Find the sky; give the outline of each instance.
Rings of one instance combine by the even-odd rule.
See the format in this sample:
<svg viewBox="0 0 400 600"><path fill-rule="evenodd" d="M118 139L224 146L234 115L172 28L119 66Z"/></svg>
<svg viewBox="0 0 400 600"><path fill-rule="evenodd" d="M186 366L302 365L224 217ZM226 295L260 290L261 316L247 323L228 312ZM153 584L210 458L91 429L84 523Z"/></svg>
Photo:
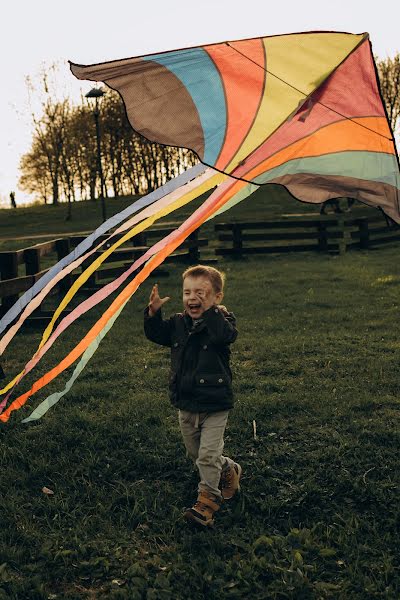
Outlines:
<svg viewBox="0 0 400 600"><path fill-rule="evenodd" d="M36 81L42 68L55 63L60 63L58 86L61 92L78 99L81 90L85 93L92 87L91 82L78 82L72 75L65 61L88 64L208 43L285 33L318 30L343 31L354 33L369 32L374 54L380 58L393 57L400 49L400 0L336 0L330 3L319 0L279 0L275 2L264 0L151 0L144 1L129 0L69 0L63 3L52 0L14 0L3 5L0 35L0 68L3 82L0 97L0 205L8 205L10 191L15 190L17 203L21 204L30 200L18 187L20 157L29 150L32 137L32 123L26 83L27 75Z"/></svg>

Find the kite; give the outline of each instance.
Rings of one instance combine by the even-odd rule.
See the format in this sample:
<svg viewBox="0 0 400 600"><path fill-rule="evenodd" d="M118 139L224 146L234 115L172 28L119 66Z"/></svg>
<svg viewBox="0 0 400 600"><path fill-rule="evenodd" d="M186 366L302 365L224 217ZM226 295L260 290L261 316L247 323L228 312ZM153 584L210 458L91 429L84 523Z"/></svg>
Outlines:
<svg viewBox="0 0 400 600"><path fill-rule="evenodd" d="M248 197L261 185L281 184L299 201L320 203L332 198L347 196L381 209L395 222L400 223L400 176L395 144L380 93L376 70L368 34L355 34L336 32L309 32L265 37L213 44L84 66L71 63L71 71L77 78L103 82L121 95L131 127L150 141L189 149L196 153L201 163L137 202L105 223L29 289L0 321L0 334L19 316L0 341L1 355L23 322L56 283L103 245L112 245L84 271L65 296L44 333L38 349L22 371L0 391L7 395L0 405L0 420L6 422L13 411L23 406L27 400L80 358L72 376L62 391L48 396L24 422L39 418L68 391L88 362L132 295L153 270L200 225ZM123 242L149 227L157 220L214 187L214 191L192 215L174 231L152 247L113 282L105 286L76 308L53 329L57 318L90 274ZM120 287L130 275L135 275L85 336L67 356L6 408L13 390L72 322ZM116 227L106 241L92 247L99 235ZM123 238L112 238L124 232Z"/></svg>
<svg viewBox="0 0 400 600"><path fill-rule="evenodd" d="M189 148L195 152L203 163L225 173L256 184L275 183L282 184L299 200L318 203L333 197L351 196L373 206L380 206L394 221L399 221L399 170L393 138L380 94L368 34L313 32L304 34L292 34L221 43L86 66L71 64L72 72L79 78L104 82L122 95L132 128L151 141Z"/></svg>

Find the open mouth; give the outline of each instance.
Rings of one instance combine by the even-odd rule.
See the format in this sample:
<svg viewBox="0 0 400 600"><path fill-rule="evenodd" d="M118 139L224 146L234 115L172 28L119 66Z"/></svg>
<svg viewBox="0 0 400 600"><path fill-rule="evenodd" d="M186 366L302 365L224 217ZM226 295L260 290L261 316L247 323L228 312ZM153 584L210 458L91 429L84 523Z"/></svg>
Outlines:
<svg viewBox="0 0 400 600"><path fill-rule="evenodd" d="M189 310L194 312L199 310L201 307L201 305L199 304L195 304L191 305L188 305Z"/></svg>

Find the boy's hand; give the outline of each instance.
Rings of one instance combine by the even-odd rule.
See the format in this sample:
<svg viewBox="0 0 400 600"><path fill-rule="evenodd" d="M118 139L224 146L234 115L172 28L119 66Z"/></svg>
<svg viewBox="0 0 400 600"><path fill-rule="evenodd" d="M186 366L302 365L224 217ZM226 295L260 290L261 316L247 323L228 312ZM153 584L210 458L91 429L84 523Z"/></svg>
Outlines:
<svg viewBox="0 0 400 600"><path fill-rule="evenodd" d="M229 313L227 309L224 305L217 305L217 306L221 311L224 315L224 316L228 316Z"/></svg>
<svg viewBox="0 0 400 600"><path fill-rule="evenodd" d="M165 303L171 298L169 297L165 297L161 299L159 295L158 286L158 284L155 284L152 289L149 300L149 314L150 316L154 316L154 315L163 305Z"/></svg>

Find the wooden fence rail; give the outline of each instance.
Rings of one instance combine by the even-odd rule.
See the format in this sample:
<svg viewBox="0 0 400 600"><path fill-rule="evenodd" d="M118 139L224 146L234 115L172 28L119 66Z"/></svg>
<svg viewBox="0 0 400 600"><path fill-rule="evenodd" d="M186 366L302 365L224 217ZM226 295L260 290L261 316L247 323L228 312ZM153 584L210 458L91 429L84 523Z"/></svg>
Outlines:
<svg viewBox="0 0 400 600"><path fill-rule="evenodd" d="M240 257L247 254L297 252L306 251L333 252L337 253L356 248L361 249L372 248L379 245L400 241L400 231L398 227L389 226L383 216L377 215L373 217L360 217L350 218L346 216L310 219L298 218L291 218L271 221L220 223L215 225L218 242L230 242L230 246L220 245L215 249L216 255Z"/></svg>
<svg viewBox="0 0 400 600"><path fill-rule="evenodd" d="M142 232L127 243L116 249L91 276L82 291L92 292L97 286L102 284L105 280L116 277L126 270L131 263L143 254L157 241L174 231L174 227L168 228L156 228ZM165 263L179 262L194 264L200 261L200 248L208 245L208 239L199 237L199 230L195 230L188 237L179 247L179 249L166 258ZM103 253L103 249L97 251L86 261L82 265L82 270L86 269L90 263ZM160 276L166 275L169 273L163 268L157 268L153 275ZM83 238L75 236L70 238L72 246L77 245ZM121 234L105 245L104 249L108 248L113 243L124 234Z"/></svg>
<svg viewBox="0 0 400 600"><path fill-rule="evenodd" d="M0 316L6 313L13 304L18 300L19 294L29 289L48 269L53 264L69 254L71 250L84 240L85 236L71 236L66 238L61 238L38 244L34 246L16 251L0 252L0 297L2 301L0 307ZM119 275L137 258L149 249L148 243L151 239L151 244L174 231L174 227L166 228L156 228L141 233L117 249L105 260L103 265L93 273L81 291L86 293L91 291L105 280ZM200 248L208 245L208 239L199 237L199 230L195 230L180 246L178 250L168 257L167 262L173 262L177 261L193 264L199 262L200 254ZM79 273L75 272L68 275L62 279L51 292L65 294ZM117 240L125 234L121 234L114 237L111 241L94 253L81 265L83 270ZM96 245L110 237L105 234L95 241ZM46 321L51 315L42 310L41 315ZM41 260L46 256L47 269L43 269ZM20 275L20 265L24 265L25 275ZM164 271L158 271L158 275L169 274ZM33 318L38 321L37 315Z"/></svg>
<svg viewBox="0 0 400 600"><path fill-rule="evenodd" d="M218 242L222 243L215 248L216 255L239 257L249 254L309 251L332 252L337 253L356 248L363 249L378 247L384 244L400 241L400 228L388 226L383 216L378 214L373 217L350 217L346 215L310 218L288 217L274 221L217 223L215 227ZM19 294L30 288L47 270L43 268L42 259L46 257L46 266L53 264L64 257L85 238L81 236L71 236L53 240L20 250L0 253L0 317L17 301ZM95 271L81 291L90 292L108 279L118 276L153 244L173 231L175 227L161 228L155 227L140 233L111 254L100 268ZM199 238L199 230L195 230L165 262L181 261L190 264L197 264L200 260L200 248L208 245L208 238ZM65 293L79 273L75 272L66 277L54 288L53 292ZM81 265L84 269L123 234L114 238ZM96 240L95 245L109 237L105 235ZM20 265L24 265L24 275L20 273ZM163 274L161 269L156 275Z"/></svg>
<svg viewBox="0 0 400 600"><path fill-rule="evenodd" d="M20 293L25 291L31 287L48 269L41 270L41 258L53 253L57 256L57 260L60 260L69 253L69 244L67 239L60 238L39 244L34 246L16 251L0 252L0 297L2 301L0 309L0 315L4 314L18 299ZM64 292L70 285L70 278L66 278L55 287L54 292ZM25 276L19 276L19 265L25 265Z"/></svg>

